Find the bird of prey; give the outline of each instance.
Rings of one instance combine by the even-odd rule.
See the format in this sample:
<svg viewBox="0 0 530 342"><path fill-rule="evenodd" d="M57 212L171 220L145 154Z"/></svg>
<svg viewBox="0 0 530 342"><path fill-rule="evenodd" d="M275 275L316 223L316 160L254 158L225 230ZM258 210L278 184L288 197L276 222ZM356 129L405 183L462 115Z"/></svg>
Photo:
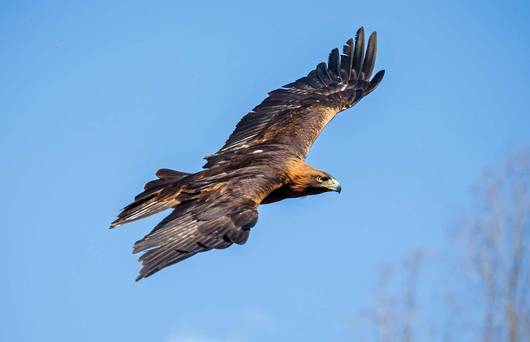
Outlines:
<svg viewBox="0 0 530 342"><path fill-rule="evenodd" d="M137 195L132 203L126 206L112 223L111 228L140 219L171 208L172 212L154 227L152 231L134 244L133 253L144 252L139 259L143 264L136 281L147 277L164 268L204 251L226 248L233 244L244 244L247 240L250 230L258 220L258 205L331 191L341 192L341 187L338 181L328 173L311 167L304 161L312 145L325 126L340 112L353 106L377 87L384 75L384 70L379 71L371 78L376 58L377 32L370 34L366 48L363 27L356 32L355 41L351 37L343 47L342 54L336 48L331 51L327 63L320 63L308 75L271 92L260 104L242 118L222 148L212 155L205 157L207 161L202 170L196 173L187 173L163 168L156 172L157 179L145 184L144 191Z"/></svg>

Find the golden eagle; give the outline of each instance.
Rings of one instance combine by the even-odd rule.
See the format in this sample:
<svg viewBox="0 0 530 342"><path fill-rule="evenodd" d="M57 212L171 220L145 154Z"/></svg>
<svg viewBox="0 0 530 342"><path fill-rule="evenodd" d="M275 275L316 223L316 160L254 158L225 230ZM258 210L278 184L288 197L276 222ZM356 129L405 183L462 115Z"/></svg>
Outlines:
<svg viewBox="0 0 530 342"><path fill-rule="evenodd" d="M292 198L332 191L340 192L341 187L338 181L326 172L313 168L304 162L309 149L327 123L338 113L351 107L377 87L384 75L384 70L379 71L370 79L376 60L376 33L371 33L365 50L364 31L362 27L356 33L355 41L350 38L344 46L342 55L336 48L331 51L327 63L320 63L308 75L269 93L265 100L242 118L222 148L214 154L205 158L207 162L201 172L189 173L160 168L156 173L157 179L146 183L143 192L137 195L132 203L125 207L112 224L111 228L149 216L169 208L174 208L148 235L135 243L133 253L144 252L139 259L144 264L136 280L147 277L164 268L204 251L226 248L233 244L244 244L249 236L249 232L258 220L258 205Z"/></svg>

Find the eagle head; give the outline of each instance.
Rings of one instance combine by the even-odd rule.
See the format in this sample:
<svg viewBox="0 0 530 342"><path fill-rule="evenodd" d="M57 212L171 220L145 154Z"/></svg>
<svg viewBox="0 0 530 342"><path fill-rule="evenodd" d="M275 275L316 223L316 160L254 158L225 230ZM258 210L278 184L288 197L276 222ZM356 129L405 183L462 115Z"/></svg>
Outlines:
<svg viewBox="0 0 530 342"><path fill-rule="evenodd" d="M341 184L333 177L329 174L322 171L318 170L313 174L312 174L308 181L308 185L307 189L309 192L320 193L324 192L333 191L340 193L341 191Z"/></svg>
<svg viewBox="0 0 530 342"><path fill-rule="evenodd" d="M290 197L295 197L318 194L330 191L334 191L340 193L341 189L340 183L331 175L323 171L310 167L306 163L298 167L295 172L290 173L290 180L289 189Z"/></svg>

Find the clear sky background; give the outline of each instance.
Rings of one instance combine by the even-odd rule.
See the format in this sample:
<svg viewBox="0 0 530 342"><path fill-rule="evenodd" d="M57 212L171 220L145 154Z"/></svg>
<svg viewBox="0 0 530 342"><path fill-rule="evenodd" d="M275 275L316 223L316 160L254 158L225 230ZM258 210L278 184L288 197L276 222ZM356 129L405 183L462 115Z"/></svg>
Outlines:
<svg viewBox="0 0 530 342"><path fill-rule="evenodd" d="M470 189L485 167L504 159L511 151L530 145L530 8L527 1L262 1L220 2L46 1L1 1L0 6L0 149L3 194L0 198L3 269L0 284L0 341L130 341L191 342L339 341L356 340L357 312L371 296L379 266L419 246L444 253L446 232L455 214L468 203ZM341 114L327 127L313 148L307 162L334 175L342 183L343 191L260 207L260 219L246 245L201 254L137 283L133 281L139 266L131 251L132 244L150 230L162 215L109 231L106 227L161 166L195 172L203 165L202 157L219 149L240 117L261 101L267 92L303 76L334 48L342 45L360 25L380 35L377 68L388 71L379 88L354 108Z"/></svg>

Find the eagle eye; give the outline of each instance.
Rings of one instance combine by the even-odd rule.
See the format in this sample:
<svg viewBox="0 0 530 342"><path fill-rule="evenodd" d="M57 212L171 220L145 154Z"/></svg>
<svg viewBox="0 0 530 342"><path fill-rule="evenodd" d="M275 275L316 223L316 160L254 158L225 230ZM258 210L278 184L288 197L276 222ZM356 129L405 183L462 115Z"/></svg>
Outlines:
<svg viewBox="0 0 530 342"><path fill-rule="evenodd" d="M329 180L329 177L325 176L317 176L317 181L320 182L325 182Z"/></svg>

